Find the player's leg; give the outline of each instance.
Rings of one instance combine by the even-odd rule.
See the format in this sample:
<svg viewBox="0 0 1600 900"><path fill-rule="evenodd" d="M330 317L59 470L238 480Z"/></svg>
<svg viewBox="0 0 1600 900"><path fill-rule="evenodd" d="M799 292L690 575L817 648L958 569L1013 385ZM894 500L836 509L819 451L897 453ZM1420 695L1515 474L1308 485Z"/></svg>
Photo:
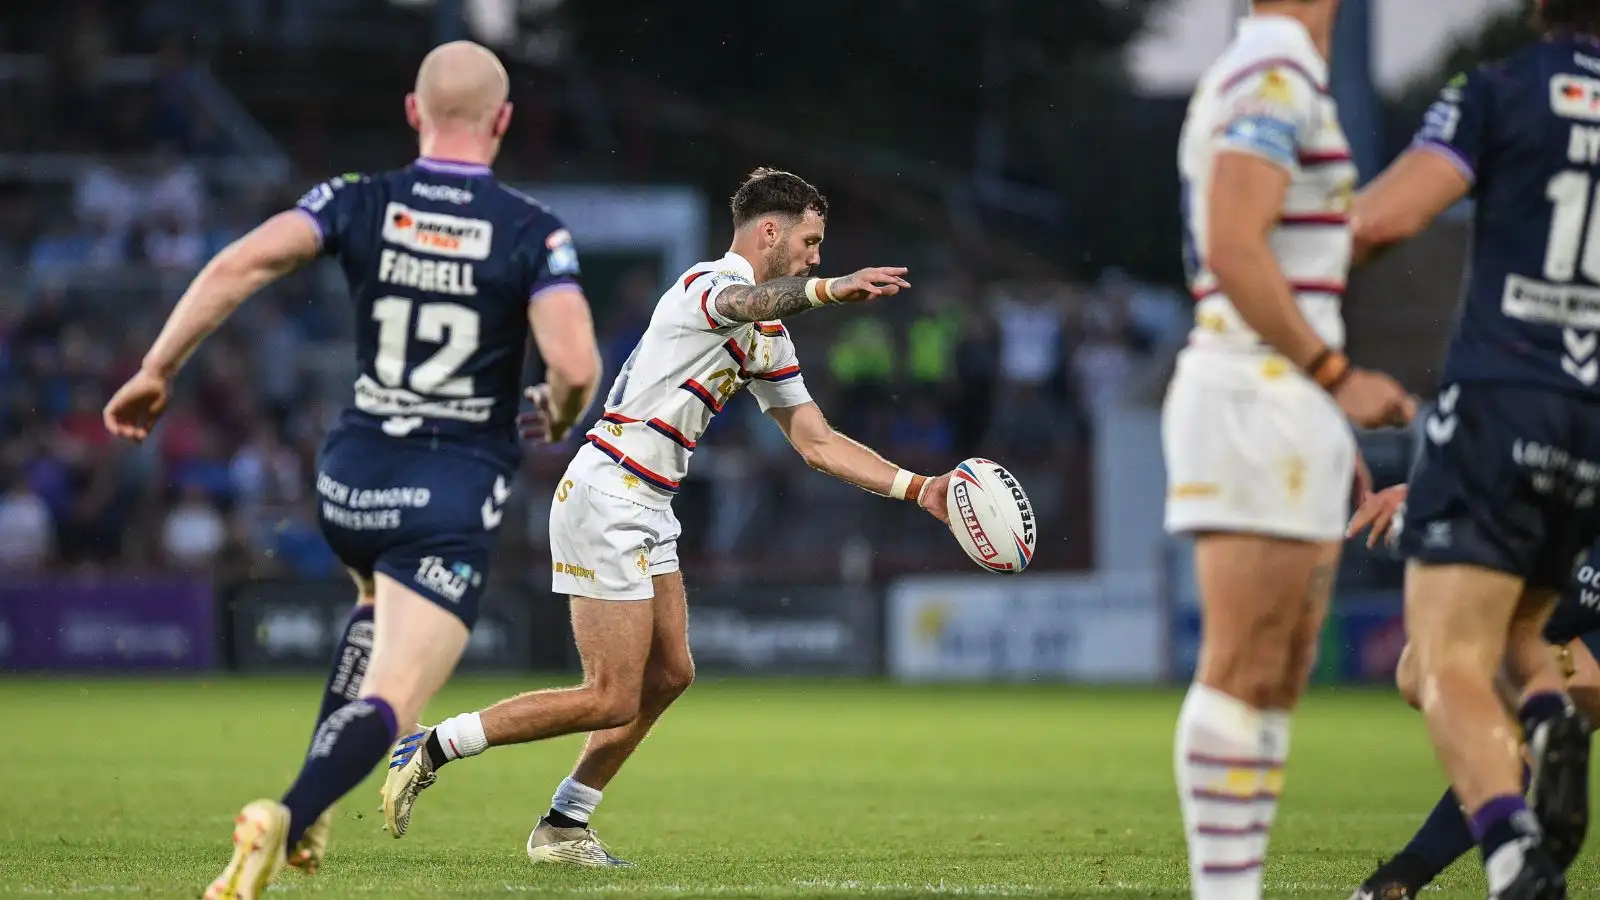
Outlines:
<svg viewBox="0 0 1600 900"><path fill-rule="evenodd" d="M1475 839L1482 851L1492 896L1501 896L1518 878L1549 885L1560 877L1537 848L1537 832L1521 789L1521 732L1503 706L1494 686L1524 589L1520 577L1468 564L1427 565L1414 560L1408 566L1405 594L1406 622L1417 659L1423 714L1437 753L1466 812Z"/></svg>
<svg viewBox="0 0 1600 900"><path fill-rule="evenodd" d="M1198 900L1259 897L1267 831L1275 813L1287 740L1287 715L1263 715L1285 703L1284 684L1298 665L1293 643L1315 588L1316 574L1338 547L1249 534L1203 534L1196 539L1196 567L1203 621L1200 658L1195 680L1180 711L1175 764L1189 847L1193 894Z"/></svg>
<svg viewBox="0 0 1600 900"><path fill-rule="evenodd" d="M330 806L358 784L386 754L396 735L398 721L414 721L426 702L447 681L468 641L468 629L459 617L407 588L386 572L377 573L373 652L359 697L339 707L320 725L298 777L279 803L261 799L245 806L236 820L234 857L208 891L207 898L256 898L264 891L267 884L286 864L286 852Z"/></svg>
<svg viewBox="0 0 1600 900"><path fill-rule="evenodd" d="M1542 637L1558 596L1554 590L1526 590L1509 627L1505 666L1512 681L1525 689L1517 716L1521 733L1526 741L1530 772L1527 790L1527 801L1544 830L1543 847L1563 870L1577 857L1588 829L1588 726L1567 694L1564 673Z"/></svg>
<svg viewBox="0 0 1600 900"><path fill-rule="evenodd" d="M373 621L376 598L372 574L350 569L350 574L358 589L357 602L347 617L333 652L329 675L324 690L312 737L332 713L347 703L358 698L369 662L373 644ZM316 874L325 856L330 837L333 809L331 808L307 829L300 841L289 852L288 865L308 875Z"/></svg>
<svg viewBox="0 0 1600 900"><path fill-rule="evenodd" d="M694 678L694 667L688 644L686 599L681 573L675 571L652 577L655 588L653 633L649 658L644 670L638 715L626 726L591 732L573 772L557 786L550 810L540 820L529 837L527 848L530 858L539 861L604 866L625 865L594 838L589 824L606 788L667 708L688 689Z"/></svg>

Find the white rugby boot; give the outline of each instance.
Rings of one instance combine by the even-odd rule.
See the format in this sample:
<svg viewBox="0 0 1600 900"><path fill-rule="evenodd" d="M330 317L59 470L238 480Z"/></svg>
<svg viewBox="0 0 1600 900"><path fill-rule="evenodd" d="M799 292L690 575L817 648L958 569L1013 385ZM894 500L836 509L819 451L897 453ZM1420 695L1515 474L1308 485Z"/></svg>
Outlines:
<svg viewBox="0 0 1600 900"><path fill-rule="evenodd" d="M614 857L592 830L586 827L559 828L552 825L542 816L530 835L526 847L529 858L535 863L551 863L590 867L633 867L633 863Z"/></svg>
<svg viewBox="0 0 1600 900"><path fill-rule="evenodd" d="M385 827L396 840L403 837L407 830L417 796L435 782L437 776L425 747L428 738L433 732L433 728L423 728L417 732L401 739L392 750L387 778L381 790Z"/></svg>

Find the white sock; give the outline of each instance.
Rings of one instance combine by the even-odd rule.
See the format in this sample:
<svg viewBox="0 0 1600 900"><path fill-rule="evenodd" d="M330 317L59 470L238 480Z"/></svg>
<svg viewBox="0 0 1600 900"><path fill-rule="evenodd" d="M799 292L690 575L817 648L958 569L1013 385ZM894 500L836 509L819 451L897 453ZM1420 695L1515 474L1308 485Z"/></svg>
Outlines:
<svg viewBox="0 0 1600 900"><path fill-rule="evenodd" d="M1268 792L1265 776L1269 764L1260 757L1263 731L1263 714L1238 699L1196 683L1189 690L1180 713L1176 739L1175 765L1189 852L1193 900L1260 900L1262 894L1263 830L1260 807Z"/></svg>
<svg viewBox="0 0 1600 900"><path fill-rule="evenodd" d="M440 723L435 730L440 746L448 759L460 759L480 754L488 748L488 742L484 732L479 713L474 712L455 716Z"/></svg>
<svg viewBox="0 0 1600 900"><path fill-rule="evenodd" d="M1263 771L1263 788L1258 796L1257 815L1260 828L1258 856L1265 862L1271 830L1274 824L1283 787L1290 744L1292 714L1286 710L1271 709L1261 712L1260 757L1267 767Z"/></svg>
<svg viewBox="0 0 1600 900"><path fill-rule="evenodd" d="M603 795L602 791L585 785L568 776L560 784L552 799L551 809L581 823L588 824Z"/></svg>

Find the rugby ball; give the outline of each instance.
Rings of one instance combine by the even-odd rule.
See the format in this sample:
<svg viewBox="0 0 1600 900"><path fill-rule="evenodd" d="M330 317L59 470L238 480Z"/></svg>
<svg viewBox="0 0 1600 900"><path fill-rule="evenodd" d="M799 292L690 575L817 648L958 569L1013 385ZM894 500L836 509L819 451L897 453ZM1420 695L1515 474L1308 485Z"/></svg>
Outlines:
<svg viewBox="0 0 1600 900"><path fill-rule="evenodd" d="M987 459L971 458L960 463L953 472L947 490L947 508L950 528L963 550L978 565L993 572L1016 574L1027 568L1035 551L1036 535L1035 518L1031 503L1016 478L1000 465Z"/></svg>

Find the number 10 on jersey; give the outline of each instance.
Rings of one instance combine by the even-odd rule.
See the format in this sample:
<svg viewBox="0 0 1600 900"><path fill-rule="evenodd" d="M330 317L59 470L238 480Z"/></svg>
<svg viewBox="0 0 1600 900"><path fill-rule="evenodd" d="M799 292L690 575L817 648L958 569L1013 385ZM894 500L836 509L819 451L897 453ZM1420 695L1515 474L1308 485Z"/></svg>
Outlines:
<svg viewBox="0 0 1600 900"><path fill-rule="evenodd" d="M473 378L456 374L478 348L480 339L480 317L475 310L454 302L414 302L408 298L387 296L374 302L371 317L379 326L374 372L380 383L391 388L406 387L420 395L456 398L474 397ZM407 379L407 353L413 334L418 341L443 345L429 357L411 367Z"/></svg>

